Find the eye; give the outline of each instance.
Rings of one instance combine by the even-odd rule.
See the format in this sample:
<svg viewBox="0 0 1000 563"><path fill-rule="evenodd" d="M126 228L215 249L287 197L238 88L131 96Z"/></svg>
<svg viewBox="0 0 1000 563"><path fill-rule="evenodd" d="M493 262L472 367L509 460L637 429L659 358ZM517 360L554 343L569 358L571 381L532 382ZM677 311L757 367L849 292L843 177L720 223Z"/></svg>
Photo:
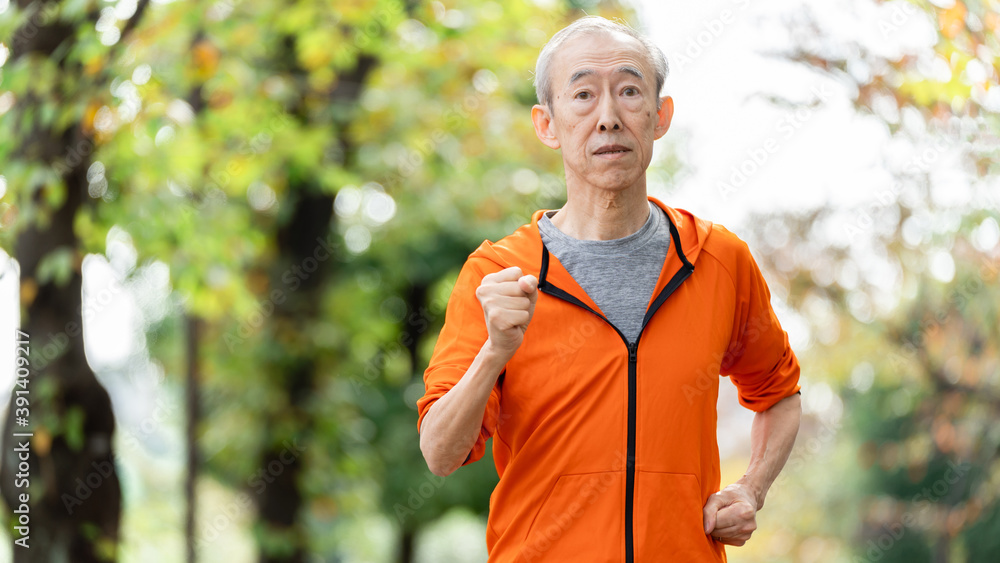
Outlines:
<svg viewBox="0 0 1000 563"><path fill-rule="evenodd" d="M590 99L590 93L586 91L582 91L578 93L577 93L575 97L576 99L585 100Z"/></svg>
<svg viewBox="0 0 1000 563"><path fill-rule="evenodd" d="M636 88L632 87L627 87L623 90L623 94L628 97L634 96L638 94L638 92Z"/></svg>

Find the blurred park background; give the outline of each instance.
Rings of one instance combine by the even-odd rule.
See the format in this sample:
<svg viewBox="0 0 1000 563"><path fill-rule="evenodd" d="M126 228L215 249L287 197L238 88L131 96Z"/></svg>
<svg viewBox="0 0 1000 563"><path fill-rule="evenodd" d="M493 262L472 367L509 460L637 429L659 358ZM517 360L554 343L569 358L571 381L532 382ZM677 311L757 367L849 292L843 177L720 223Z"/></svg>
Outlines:
<svg viewBox="0 0 1000 563"><path fill-rule="evenodd" d="M464 259L483 239L496 240L527 220L532 210L559 208L565 193L559 155L536 141L529 117L535 56L552 33L584 13L623 18L661 44L672 67L665 87L677 107L674 125L658 146L649 175L650 194L726 226L748 241L770 284L776 309L802 362L804 423L792 456L758 516L759 529L746 547L728 550L732 562L992 562L1000 560L1000 180L996 156L1000 153L1000 4L997 0L825 1L378 0L0 1L0 335L0 384L4 407L0 562L486 562L485 519L496 474L490 455L442 480L429 474L418 449L415 404L452 284ZM14 393L26 385L30 393L30 550L15 547L16 470ZM729 380L721 379L719 436L725 483L740 477L748 461L751 413L740 408ZM30 377L15 377L16 327L30 336Z"/></svg>

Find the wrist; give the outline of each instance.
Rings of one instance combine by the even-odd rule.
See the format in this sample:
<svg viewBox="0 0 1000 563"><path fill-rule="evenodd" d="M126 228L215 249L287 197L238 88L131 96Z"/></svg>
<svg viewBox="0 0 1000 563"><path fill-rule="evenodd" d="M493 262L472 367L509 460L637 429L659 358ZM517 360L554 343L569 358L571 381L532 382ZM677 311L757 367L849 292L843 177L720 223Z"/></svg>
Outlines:
<svg viewBox="0 0 1000 563"><path fill-rule="evenodd" d="M755 505L758 510L763 506L766 493L765 489L751 477L745 475L735 483L745 489L751 498L755 503Z"/></svg>
<svg viewBox="0 0 1000 563"><path fill-rule="evenodd" d="M515 350L508 350L497 346L495 342L488 337L481 349L484 362L493 367L498 367L497 376L499 373L514 354Z"/></svg>

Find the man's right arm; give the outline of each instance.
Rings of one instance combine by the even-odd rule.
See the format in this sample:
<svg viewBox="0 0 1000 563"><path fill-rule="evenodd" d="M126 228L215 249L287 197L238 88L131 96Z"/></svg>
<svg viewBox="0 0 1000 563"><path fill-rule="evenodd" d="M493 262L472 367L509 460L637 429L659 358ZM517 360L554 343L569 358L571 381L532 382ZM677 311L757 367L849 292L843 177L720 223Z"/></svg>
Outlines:
<svg viewBox="0 0 1000 563"><path fill-rule="evenodd" d="M489 396L508 359L494 349L488 340L483 346L468 370L454 387L430 406L423 419L420 435L420 448L431 472L440 476L447 476L463 464L478 438Z"/></svg>
<svg viewBox="0 0 1000 563"><path fill-rule="evenodd" d="M454 386L430 406L423 419L420 434L420 448L430 470L436 475L447 476L463 464L478 438L489 398L500 374L523 340L523 335L532 316L537 295L537 279L533 276L523 276L519 268L514 267L484 276L476 294L483 308L488 333L488 337L466 372Z"/></svg>

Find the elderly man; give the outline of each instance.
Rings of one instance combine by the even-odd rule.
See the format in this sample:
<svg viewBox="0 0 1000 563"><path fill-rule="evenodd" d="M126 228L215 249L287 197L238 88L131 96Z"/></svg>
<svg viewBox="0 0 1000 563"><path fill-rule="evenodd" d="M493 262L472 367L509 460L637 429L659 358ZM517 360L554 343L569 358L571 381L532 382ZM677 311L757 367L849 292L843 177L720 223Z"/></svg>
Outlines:
<svg viewBox="0 0 1000 563"><path fill-rule="evenodd" d="M540 52L535 75L539 104L531 109L535 132L545 146L562 151L567 187L567 202L560 210L535 212L530 223L495 243L484 242L467 260L453 289L442 330L425 375L426 394L418 401L421 450L432 472L443 476L482 457L489 437L500 480L491 497L486 539L491 562L595 562L726 561L724 545L743 546L756 527L755 515L789 454L799 426L799 364L770 306L769 290L746 245L727 229L647 196L646 177L654 142L667 132L674 109L672 98L659 96L668 70L661 50L630 28L596 17L586 17L558 32ZM742 405L756 412L751 434L752 459L744 477L721 490L716 407L720 374L733 379Z"/></svg>

